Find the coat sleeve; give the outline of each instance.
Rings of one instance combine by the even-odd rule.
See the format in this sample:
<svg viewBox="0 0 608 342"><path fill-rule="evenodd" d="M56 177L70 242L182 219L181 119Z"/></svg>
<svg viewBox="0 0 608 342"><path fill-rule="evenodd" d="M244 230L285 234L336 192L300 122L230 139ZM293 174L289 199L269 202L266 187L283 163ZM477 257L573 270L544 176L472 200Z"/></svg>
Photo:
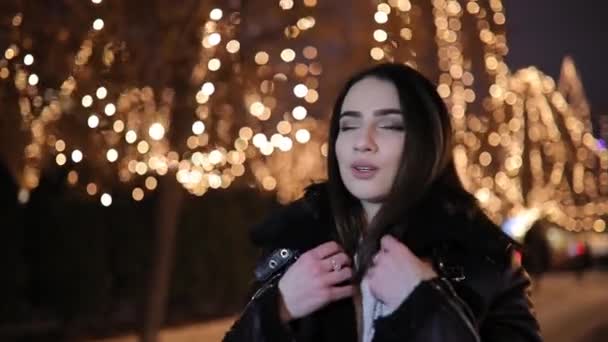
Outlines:
<svg viewBox="0 0 608 342"><path fill-rule="evenodd" d="M491 306L487 316L480 325L475 322L466 303L460 299L447 280L438 278L420 283L399 308L390 315L375 320L375 331L374 342L420 341L443 342L475 342L479 341L516 342L541 342L538 324L531 311L531 306L528 295L529 279L521 267L507 270L503 274L503 285Z"/></svg>
<svg viewBox="0 0 608 342"><path fill-rule="evenodd" d="M293 340L291 328L281 322L279 314L279 295L278 282L281 275L279 274L262 284L257 282L253 285L252 290L253 295L234 324L226 334L223 339L224 342L289 342ZM266 257L269 253L263 253ZM264 256L259 260L265 260Z"/></svg>
<svg viewBox="0 0 608 342"><path fill-rule="evenodd" d="M542 341L539 325L533 313L533 307L530 295L530 278L523 268L520 266L511 269L503 273L503 282L504 286L494 300L480 330L481 334L483 340L493 341L538 342Z"/></svg>

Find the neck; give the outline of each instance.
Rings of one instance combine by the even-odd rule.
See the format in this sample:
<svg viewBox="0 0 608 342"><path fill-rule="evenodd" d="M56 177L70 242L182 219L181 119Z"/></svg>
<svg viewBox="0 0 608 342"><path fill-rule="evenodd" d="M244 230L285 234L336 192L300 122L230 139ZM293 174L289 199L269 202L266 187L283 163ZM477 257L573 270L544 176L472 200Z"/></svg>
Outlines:
<svg viewBox="0 0 608 342"><path fill-rule="evenodd" d="M365 214L366 218L366 222L369 226L369 224L373 219L379 210L382 204L383 203L376 203L364 201L361 201Z"/></svg>

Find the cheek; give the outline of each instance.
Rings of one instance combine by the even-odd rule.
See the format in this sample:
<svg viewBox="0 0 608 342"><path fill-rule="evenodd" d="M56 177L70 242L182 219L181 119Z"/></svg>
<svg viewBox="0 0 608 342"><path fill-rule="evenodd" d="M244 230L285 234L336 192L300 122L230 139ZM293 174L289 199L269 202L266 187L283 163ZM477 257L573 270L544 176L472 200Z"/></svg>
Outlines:
<svg viewBox="0 0 608 342"><path fill-rule="evenodd" d="M387 162L393 167L390 167L396 171L401 163L402 156L402 152L404 148L404 137L395 137L386 142L388 143L385 145L391 147L386 149L387 153L385 154Z"/></svg>
<svg viewBox="0 0 608 342"><path fill-rule="evenodd" d="M335 147L335 151L337 160L340 167L346 162L345 158L346 152L346 143L343 137L340 134L336 140Z"/></svg>

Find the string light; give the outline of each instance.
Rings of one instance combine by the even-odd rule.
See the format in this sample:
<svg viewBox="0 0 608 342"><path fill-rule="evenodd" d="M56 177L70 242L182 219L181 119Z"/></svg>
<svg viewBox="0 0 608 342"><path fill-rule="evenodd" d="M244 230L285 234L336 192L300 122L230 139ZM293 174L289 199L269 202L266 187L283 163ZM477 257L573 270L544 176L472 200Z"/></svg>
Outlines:
<svg viewBox="0 0 608 342"><path fill-rule="evenodd" d="M200 26L199 59L192 68L192 131L180 145L172 146L165 137L172 124L174 90L145 86L125 89L124 84L109 83L95 72L97 51L102 51L103 69L113 73L112 63L124 63L128 52L104 40L106 35L88 31L74 54L73 64L59 89L42 88L44 72L34 73L27 68L39 59L23 51L36 51L21 43L11 43L3 52L5 63L0 65L0 80L13 77L23 126L28 127L31 137L23 151L26 161L20 176L23 194L37 186L42 163L46 153L52 153L56 164L63 167L84 161L83 153L71 146L79 146L88 151L86 163L93 163L96 157L117 170L120 181L128 182L140 175L149 179L150 173L165 174L171 169L179 170L175 179L192 193L201 197L209 189L226 188L248 168L265 190L281 192L303 181L295 174L281 174L284 167L276 167L278 158L293 167L296 158L275 151L292 152L308 164L317 166L328 153L327 144L317 138L316 132L325 130L325 122L314 117L330 99L321 94L324 69L313 41L318 23L317 0L303 0L305 8L295 7L294 1L280 1L276 10L291 22L284 29L284 39L271 46L258 47L252 61L244 61L237 36L240 11L214 7ZM482 4L472 0L439 0L431 2L434 31L418 27L423 8L407 0L380 1L368 19L375 26L367 33L369 58L374 61L395 61L438 70L438 92L449 108L455 133L454 159L467 189L476 195L491 218L497 222L533 209L566 229L606 230L602 216L608 213L608 152L592 134L589 111L573 64L565 60L561 79L557 83L533 67L515 72L508 69L504 58L508 51L504 29L506 18L501 0ZM52 123L70 117L86 121L91 133L105 137L101 146L84 146L76 138L59 134L61 126ZM71 176L75 186L80 180L91 197L101 192L101 187L81 177ZM436 47L426 42L436 42L437 65L429 65L428 50ZM106 24L97 14L89 27L100 32ZM17 13L11 19L12 28L18 31L23 22L23 14ZM133 200L143 200L143 187L133 189ZM530 191L525 190L521 180L530 171ZM238 115L241 104L252 114L243 119ZM473 22L473 32L466 31L465 19ZM465 34L475 41L462 40ZM138 134L152 139L145 142ZM473 74L481 69L485 75Z"/></svg>
<svg viewBox="0 0 608 342"><path fill-rule="evenodd" d="M101 19L96 19L93 24L93 29L99 31L103 29L104 25L104 21Z"/></svg>

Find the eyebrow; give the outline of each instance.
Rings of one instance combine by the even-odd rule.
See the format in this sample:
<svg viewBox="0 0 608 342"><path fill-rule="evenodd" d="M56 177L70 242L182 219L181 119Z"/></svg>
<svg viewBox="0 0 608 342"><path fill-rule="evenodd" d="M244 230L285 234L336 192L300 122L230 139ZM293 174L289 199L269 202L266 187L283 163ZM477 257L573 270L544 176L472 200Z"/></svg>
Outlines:
<svg viewBox="0 0 608 342"><path fill-rule="evenodd" d="M394 114L401 114L402 110L394 108L385 108L387 109L382 109L376 110L373 112L373 116L384 116ZM353 117L358 118L362 117L362 113L359 111L345 111L340 114L339 118L348 117Z"/></svg>

